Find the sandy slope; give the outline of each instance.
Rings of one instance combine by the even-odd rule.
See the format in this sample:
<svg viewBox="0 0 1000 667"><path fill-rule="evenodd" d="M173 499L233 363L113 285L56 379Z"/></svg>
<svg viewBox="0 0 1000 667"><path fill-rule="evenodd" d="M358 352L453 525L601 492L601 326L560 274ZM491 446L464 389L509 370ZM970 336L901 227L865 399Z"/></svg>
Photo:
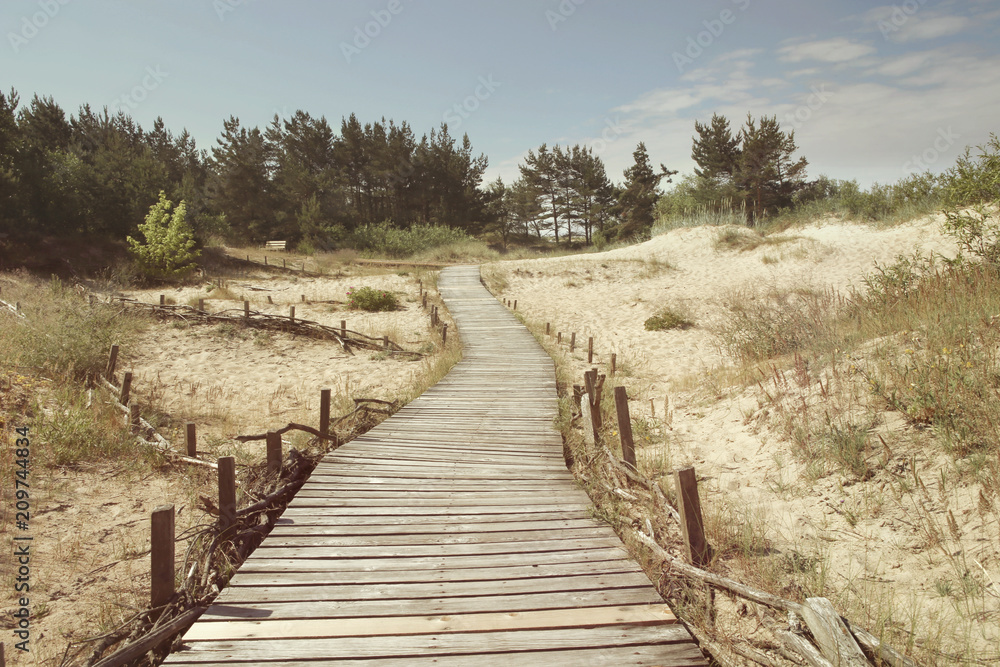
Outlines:
<svg viewBox="0 0 1000 667"><path fill-rule="evenodd" d="M976 511L978 487L959 484L935 489L940 470L954 471L949 459L926 449L919 452L918 468L934 499L926 503L928 520L943 528L947 510L952 510L963 535L940 546L929 546L926 526L912 496L897 494L888 473L859 485L832 471L816 479L805 475L806 462L796 460L773 415L769 416L757 387L731 383L723 369L731 365L712 330L726 317L725 300L751 297L755 290L802 288L843 292L860 287L866 271L918 250L955 256L956 244L940 231L941 215L886 229L825 221L781 235L794 240L745 252L715 248L718 228L680 228L639 245L590 255L499 263L491 268L505 275L509 284L502 297L518 300L518 311L537 324L551 323L553 332L577 333L574 378L586 371L586 340L594 336L595 362L605 369L612 351L625 366L633 419L657 413L653 422L668 431L667 444L658 451L640 452L640 462L665 469L693 464L704 478L703 501L711 513L726 505L738 514L759 517L778 551L825 559L831 599L861 622L874 624L879 613L890 613L898 625L913 619L924 631L958 634L944 643L983 642L984 655L998 651L998 599L987 595L994 608L970 631L940 626L954 623L950 599L940 596L941 582L956 583L958 567L976 568L973 558L1000 582L1000 543L996 513L984 516ZM907 470L912 432L897 413L884 413L877 429L891 443L896 458L887 466ZM646 332L644 320L666 305L687 307L697 324L692 329ZM815 412L823 410L822 398L810 397ZM981 629L988 639L971 637Z"/></svg>

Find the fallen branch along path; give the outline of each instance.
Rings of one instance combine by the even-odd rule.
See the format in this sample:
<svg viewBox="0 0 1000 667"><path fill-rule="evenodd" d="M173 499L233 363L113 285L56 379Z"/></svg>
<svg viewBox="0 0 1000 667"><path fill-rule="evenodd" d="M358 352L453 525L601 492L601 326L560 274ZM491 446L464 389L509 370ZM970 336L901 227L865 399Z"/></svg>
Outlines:
<svg viewBox="0 0 1000 667"><path fill-rule="evenodd" d="M553 363L524 327L480 285L477 267L456 267L442 271L439 289L464 339L464 358L442 381L363 436L325 455L270 532L165 662L172 665L241 664L278 661L282 664L341 661L378 665L544 664L549 665L707 665L705 658L610 527L593 518L590 501L566 468L561 437L552 424L558 410Z"/></svg>

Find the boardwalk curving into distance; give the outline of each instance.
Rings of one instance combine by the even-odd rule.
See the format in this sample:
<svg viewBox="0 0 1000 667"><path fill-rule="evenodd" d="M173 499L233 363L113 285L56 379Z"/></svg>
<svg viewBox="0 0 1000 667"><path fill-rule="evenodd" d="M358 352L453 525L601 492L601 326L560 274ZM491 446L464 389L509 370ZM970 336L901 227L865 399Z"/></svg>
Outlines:
<svg viewBox="0 0 1000 667"><path fill-rule="evenodd" d="M438 288L457 324L464 344L464 357L443 380L374 429L325 457L265 539L202 618L184 635L184 647L167 658L167 664L366 665L691 665L707 664L685 628L679 624L610 527L592 518L590 499L565 467L561 437L553 425L557 404L554 364L525 328L480 285L478 267L454 267L441 272Z"/></svg>

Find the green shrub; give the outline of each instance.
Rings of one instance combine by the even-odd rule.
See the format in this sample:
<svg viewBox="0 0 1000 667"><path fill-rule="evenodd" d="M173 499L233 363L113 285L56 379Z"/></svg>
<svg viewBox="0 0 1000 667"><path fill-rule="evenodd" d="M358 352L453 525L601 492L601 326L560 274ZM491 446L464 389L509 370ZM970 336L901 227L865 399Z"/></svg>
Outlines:
<svg viewBox="0 0 1000 667"><path fill-rule="evenodd" d="M439 247L474 240L462 230L436 225L415 225L407 229L395 228L388 220L378 225L365 225L355 230L346 241L347 245L368 255L396 258L404 258Z"/></svg>
<svg viewBox="0 0 1000 667"><path fill-rule="evenodd" d="M200 256L200 251L194 250L195 242L191 228L186 220L186 205L183 200L170 214L173 205L161 190L158 202L151 207L144 223L137 225L145 239L143 243L129 236L128 241L132 252L142 273L151 278L168 280L182 278L192 272L196 266L195 261Z"/></svg>
<svg viewBox="0 0 1000 667"><path fill-rule="evenodd" d="M644 327L647 331L660 331L672 329L686 329L694 326L694 322L690 317L688 312L684 309L669 307L665 307L649 318L645 320Z"/></svg>
<svg viewBox="0 0 1000 667"><path fill-rule="evenodd" d="M349 308L371 312L390 311L398 309L399 305L397 297L391 292L380 290L365 286L366 287L352 288L347 292L349 299Z"/></svg>

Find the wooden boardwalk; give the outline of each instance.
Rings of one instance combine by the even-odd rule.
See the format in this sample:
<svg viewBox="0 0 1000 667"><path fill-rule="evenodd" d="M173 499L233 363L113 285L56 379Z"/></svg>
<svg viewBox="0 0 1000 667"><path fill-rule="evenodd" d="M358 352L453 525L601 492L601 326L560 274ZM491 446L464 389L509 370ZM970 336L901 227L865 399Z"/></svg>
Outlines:
<svg viewBox="0 0 1000 667"><path fill-rule="evenodd" d="M566 469L560 436L553 426L557 403L553 363L527 330L480 285L478 267L457 267L443 270L438 287L462 335L465 356L446 378L373 430L326 456L284 513L273 531L233 578L230 585L184 637L184 648L168 657L170 665L256 663L269 665L480 665L706 665L703 656L609 527L593 518L589 499Z"/></svg>

